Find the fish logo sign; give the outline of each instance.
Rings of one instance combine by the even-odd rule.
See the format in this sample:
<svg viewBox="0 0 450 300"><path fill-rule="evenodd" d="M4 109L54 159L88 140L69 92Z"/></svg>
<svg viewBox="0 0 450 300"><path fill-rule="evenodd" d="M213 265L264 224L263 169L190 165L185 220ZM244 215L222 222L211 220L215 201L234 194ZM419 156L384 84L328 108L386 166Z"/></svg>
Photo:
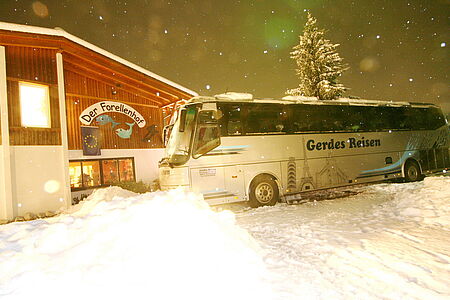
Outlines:
<svg viewBox="0 0 450 300"><path fill-rule="evenodd" d="M127 129L119 128L115 130L116 134L121 138L124 139L128 139L130 138L133 131L133 127L135 123L124 123L130 127Z"/></svg>
<svg viewBox="0 0 450 300"><path fill-rule="evenodd" d="M113 129L117 124L113 123L113 121L107 114L107 117L99 118L107 113L119 113L127 116L133 120L140 128L144 128L146 126L146 122L143 116L136 110L132 107L123 103L111 101L103 101L94 104L88 107L80 114L79 119L82 124L86 125L90 125L94 119L102 125L112 122Z"/></svg>
<svg viewBox="0 0 450 300"><path fill-rule="evenodd" d="M119 122L115 122L110 116L105 114L106 115L101 115L99 116L95 119L98 124L101 125L106 125L110 123L112 124L112 129L114 129L114 127L120 124Z"/></svg>

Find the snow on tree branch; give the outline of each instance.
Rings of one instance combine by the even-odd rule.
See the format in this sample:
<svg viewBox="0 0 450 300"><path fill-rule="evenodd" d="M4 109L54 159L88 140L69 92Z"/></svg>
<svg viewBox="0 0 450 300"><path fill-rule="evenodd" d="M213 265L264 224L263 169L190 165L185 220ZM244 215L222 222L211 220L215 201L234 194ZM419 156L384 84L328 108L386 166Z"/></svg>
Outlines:
<svg viewBox="0 0 450 300"><path fill-rule="evenodd" d="M290 53L292 58L296 61L297 67L296 72L300 82L297 88L287 90L286 95L299 96L316 97L322 100L336 99L343 94L347 89L344 85L340 84L337 79L349 68L343 61L336 50L339 44L333 44L328 40L324 38L325 30L316 28L316 20L308 11L307 20L304 28L303 33L299 38L299 44L293 47L293 51Z"/></svg>

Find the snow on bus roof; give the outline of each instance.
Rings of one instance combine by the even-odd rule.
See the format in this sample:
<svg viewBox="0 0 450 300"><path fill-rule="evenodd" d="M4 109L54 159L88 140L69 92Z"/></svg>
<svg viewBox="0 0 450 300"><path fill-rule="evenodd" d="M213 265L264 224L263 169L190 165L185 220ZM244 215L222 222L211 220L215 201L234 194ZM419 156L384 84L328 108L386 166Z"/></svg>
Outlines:
<svg viewBox="0 0 450 300"><path fill-rule="evenodd" d="M194 97L189 100L190 103L199 102L213 102L217 101L224 102L241 102L274 103L285 104L290 103L318 105L343 105L366 106L378 106L401 107L429 107L431 106L436 107L436 105L431 103L408 102L402 101L392 101L372 100L348 98L339 98L335 100L319 100L315 97L295 96L287 96L280 99L268 98L259 98L255 99L252 94L246 93L226 92L228 93L219 94L212 97L210 96L200 96Z"/></svg>
<svg viewBox="0 0 450 300"><path fill-rule="evenodd" d="M111 53L101 48L79 38L69 33L62 29L57 27L53 29L49 28L40 27L10 23L4 22L0 22L0 30L6 30L15 32L19 32L39 34L46 35L63 37L73 42L83 46L91 50L111 59L120 63L148 76L158 80L171 86L194 96L198 96L198 93L182 86L161 76L147 70L143 68Z"/></svg>

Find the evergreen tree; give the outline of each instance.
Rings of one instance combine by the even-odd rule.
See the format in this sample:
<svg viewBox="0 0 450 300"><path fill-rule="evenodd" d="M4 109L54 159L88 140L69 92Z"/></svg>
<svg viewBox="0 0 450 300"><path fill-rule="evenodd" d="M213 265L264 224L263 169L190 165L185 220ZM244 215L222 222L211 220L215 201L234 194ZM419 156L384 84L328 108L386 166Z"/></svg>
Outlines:
<svg viewBox="0 0 450 300"><path fill-rule="evenodd" d="M348 89L336 81L340 77L344 71L348 69L347 65L343 63L343 60L335 50L340 44L333 44L328 40L324 38L325 30L316 28L316 20L308 11L307 21L302 34L299 38L299 44L293 47L291 54L291 58L295 60L298 67L296 71L300 81L298 88L287 90L286 94L294 96L301 96L316 97L322 100L331 99L335 99Z"/></svg>

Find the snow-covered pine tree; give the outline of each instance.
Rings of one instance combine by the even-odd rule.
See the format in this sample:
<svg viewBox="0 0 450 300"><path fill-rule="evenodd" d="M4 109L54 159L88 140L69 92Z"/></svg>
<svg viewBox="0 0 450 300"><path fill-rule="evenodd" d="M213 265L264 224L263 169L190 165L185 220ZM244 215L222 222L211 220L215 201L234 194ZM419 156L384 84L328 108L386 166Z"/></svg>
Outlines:
<svg viewBox="0 0 450 300"><path fill-rule="evenodd" d="M308 12L306 24L303 31L303 34L299 36L299 44L293 47L291 54L291 58L295 60L298 67L296 71L300 81L299 86L293 89L287 90L286 95L316 97L322 100L331 99L335 99L348 89L336 81L348 67L339 55L336 50L339 44L333 44L328 40L324 38L325 30L316 28L316 19Z"/></svg>

